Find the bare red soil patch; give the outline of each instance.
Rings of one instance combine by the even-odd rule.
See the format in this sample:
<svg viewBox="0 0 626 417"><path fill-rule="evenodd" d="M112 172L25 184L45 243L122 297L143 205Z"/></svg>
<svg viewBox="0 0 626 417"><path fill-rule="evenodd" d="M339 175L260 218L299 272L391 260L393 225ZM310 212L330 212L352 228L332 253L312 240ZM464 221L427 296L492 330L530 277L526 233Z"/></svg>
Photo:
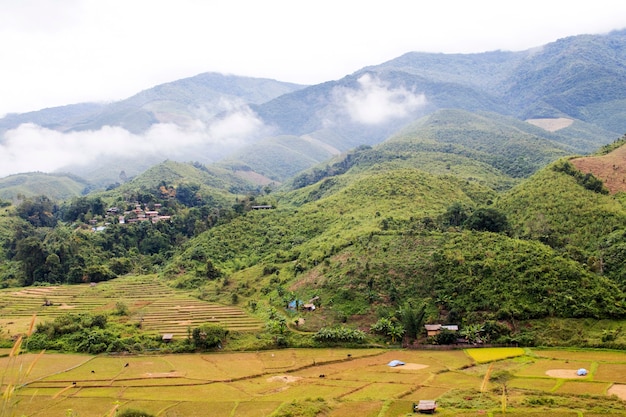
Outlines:
<svg viewBox="0 0 626 417"><path fill-rule="evenodd" d="M620 191L626 191L626 147L622 146L606 155L591 157L584 157L571 160L571 163L579 170L584 173L590 173L602 180L612 195Z"/></svg>

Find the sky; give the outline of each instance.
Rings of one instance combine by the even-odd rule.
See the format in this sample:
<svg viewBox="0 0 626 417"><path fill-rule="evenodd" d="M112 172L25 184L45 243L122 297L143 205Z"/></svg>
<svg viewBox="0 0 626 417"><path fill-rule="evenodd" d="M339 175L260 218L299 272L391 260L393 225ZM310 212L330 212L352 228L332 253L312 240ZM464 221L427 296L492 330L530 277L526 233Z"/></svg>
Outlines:
<svg viewBox="0 0 626 417"><path fill-rule="evenodd" d="M568 1L528 0L524 1L450 0L427 1L314 0L0 0L0 115L88 101L101 102L119 100L159 84L211 71L307 84L315 84L341 78L366 66L378 64L412 51L455 53L468 53L495 50L524 50L577 34L599 34L626 27L626 2L622 0Z"/></svg>

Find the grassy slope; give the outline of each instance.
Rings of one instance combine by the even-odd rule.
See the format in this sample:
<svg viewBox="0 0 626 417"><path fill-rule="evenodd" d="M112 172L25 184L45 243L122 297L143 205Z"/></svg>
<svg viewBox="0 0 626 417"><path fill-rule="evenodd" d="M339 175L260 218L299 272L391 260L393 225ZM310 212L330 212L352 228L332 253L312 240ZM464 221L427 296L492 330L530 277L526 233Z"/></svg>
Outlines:
<svg viewBox="0 0 626 417"><path fill-rule="evenodd" d="M409 146L415 151L421 150L442 152L462 155L478 161L486 163L512 177L518 178L527 176L547 163L560 157L573 153L574 149L555 140L556 136L524 122L494 114L476 114L458 110L441 110L416 122L402 130L388 141L387 145L390 150L402 150Z"/></svg>
<svg viewBox="0 0 626 417"><path fill-rule="evenodd" d="M29 197L40 195L45 195L54 200L64 200L81 195L87 186L86 182L74 177L61 174L28 173L13 175L0 179L0 198L8 200L16 200L18 195Z"/></svg>
<svg viewBox="0 0 626 417"><path fill-rule="evenodd" d="M203 166L197 167L191 164L172 161L166 161L152 167L137 177L115 189L99 194L108 200L121 199L138 191L142 190L151 192L158 190L161 185L176 187L181 184L200 186L199 193L205 197L209 196L220 205L231 206L235 199L234 193L244 194L255 188L253 184L241 178L231 171L215 166L207 167Z"/></svg>
<svg viewBox="0 0 626 417"><path fill-rule="evenodd" d="M506 212L517 236L544 241L554 247L571 252L568 254L581 262L586 262L588 256L595 255L603 238L614 231L623 228L626 221L626 212L623 205L611 196L592 192L577 184L573 177L554 171L548 166L500 198L496 205Z"/></svg>
<svg viewBox="0 0 626 417"><path fill-rule="evenodd" d="M441 154L441 162L427 157L433 153L392 153L390 149L410 149L415 141L414 133L356 155L357 161L345 174L328 177L315 184L289 192L278 198L278 209L268 212L254 212L227 225L213 229L188 245L186 251L177 259L178 267L192 265L193 253L200 250L223 270L233 273L229 291L247 288L246 295L256 297L255 291L265 287L265 294L276 302L281 298L279 287L283 286L303 299L319 294L332 305L331 321L365 314L372 320L376 312L412 298L427 300L435 316L438 307L466 315L482 311L487 317L522 318L550 316L621 316L624 312L623 293L610 278L596 275L587 263L604 235L624 226L624 207L611 197L585 190L567 175L545 168L498 198L495 193L477 182L497 184L496 178L508 178L489 165L475 163L465 156ZM437 232L428 228L429 219L436 219L451 203L458 202L467 207L476 207L490 202L509 217L512 228L510 236L450 230ZM481 181L472 181L451 175L435 175L413 168L420 165L437 173L455 170L466 175L474 169ZM595 299L582 300L591 293ZM459 166L446 166L458 160ZM547 229L550 240L542 235Z"/></svg>

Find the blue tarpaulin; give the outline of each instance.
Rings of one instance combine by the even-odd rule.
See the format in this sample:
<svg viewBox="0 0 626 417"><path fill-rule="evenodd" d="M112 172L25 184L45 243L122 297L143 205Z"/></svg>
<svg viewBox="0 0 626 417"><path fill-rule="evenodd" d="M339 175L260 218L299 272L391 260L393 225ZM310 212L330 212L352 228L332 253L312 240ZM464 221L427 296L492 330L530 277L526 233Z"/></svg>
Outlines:
<svg viewBox="0 0 626 417"><path fill-rule="evenodd" d="M586 369L582 368L581 368L577 371L577 375L582 376L583 376L587 375L588 371Z"/></svg>
<svg viewBox="0 0 626 417"><path fill-rule="evenodd" d="M387 364L389 365L387 366L394 367L404 365L405 365L405 363L401 361L397 360L393 360Z"/></svg>

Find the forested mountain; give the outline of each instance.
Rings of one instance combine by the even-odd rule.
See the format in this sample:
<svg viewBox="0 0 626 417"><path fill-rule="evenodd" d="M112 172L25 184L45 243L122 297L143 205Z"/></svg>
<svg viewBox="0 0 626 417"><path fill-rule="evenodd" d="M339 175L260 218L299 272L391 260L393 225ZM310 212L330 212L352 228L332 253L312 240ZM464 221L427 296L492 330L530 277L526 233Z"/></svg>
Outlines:
<svg viewBox="0 0 626 417"><path fill-rule="evenodd" d="M23 191L13 205L3 201L0 219L0 282L4 286L104 281L120 275L154 273L170 285L191 291L200 298L245 306L255 314L262 305L273 321L293 300L321 300L326 311L303 329L314 331L328 325L345 323L367 329L384 319L393 322L419 316L423 322L489 323L500 341L516 342L519 320L558 318L622 319L626 317L625 238L626 213L622 162L624 149L620 104L626 97L613 83L621 83L625 32L601 36L584 36L565 39L535 50L464 55L411 53L381 65L366 68L340 80L309 87L209 75L185 83L161 86L100 112L92 120L94 128L110 122L141 131L157 120L185 124L199 97L186 95L194 90L214 105L230 95L259 121L255 139L243 138L241 147L214 163L167 160L131 175L116 164L108 189L95 191L87 181L82 195L71 198ZM235 107L205 119L225 121ZM250 82L258 92L241 92ZM403 330L415 337L415 329L406 324ZM88 127L87 122L70 127L76 130ZM600 152L584 160L579 155ZM23 180L15 176L12 187Z"/></svg>
<svg viewBox="0 0 626 417"><path fill-rule="evenodd" d="M0 120L0 133L13 128L22 123L34 123L42 127L64 131L81 130L96 130L106 126L119 126L133 133L140 133L157 123L173 123L184 125L198 119L207 120L220 113L245 104L261 103L303 87L299 85L272 80L211 73L204 73L195 76L159 85L141 92L127 99L106 104L97 104L93 103L72 105L22 114L10 114Z"/></svg>
<svg viewBox="0 0 626 417"><path fill-rule="evenodd" d="M626 131L624 112L626 69L626 31L618 31L605 35L584 35L567 38L529 50L516 52L496 51L477 54L440 54L411 52L390 61L361 69L343 78L308 87L275 81L209 73L157 86L124 100L104 105L75 105L0 118L0 130L3 134L23 123L33 123L46 128L62 131L96 131L106 126L119 127L133 135L130 140L143 142L150 152L118 152L113 156L103 155L87 166L71 163L61 169L79 175L101 187L117 181L117 173L123 171L132 176L165 159L200 162L206 164L222 161L227 165L242 167L276 181L283 181L303 169L311 167L331 156L359 146L380 143L414 121L442 109L458 109L473 112L487 112L512 117L519 121L558 118L569 121L569 125L556 132L534 130L532 134L558 142L575 153L589 153ZM175 131L155 129L162 124L176 126ZM176 147L167 144L162 136L178 143ZM181 134L195 138L191 141L181 140Z"/></svg>

